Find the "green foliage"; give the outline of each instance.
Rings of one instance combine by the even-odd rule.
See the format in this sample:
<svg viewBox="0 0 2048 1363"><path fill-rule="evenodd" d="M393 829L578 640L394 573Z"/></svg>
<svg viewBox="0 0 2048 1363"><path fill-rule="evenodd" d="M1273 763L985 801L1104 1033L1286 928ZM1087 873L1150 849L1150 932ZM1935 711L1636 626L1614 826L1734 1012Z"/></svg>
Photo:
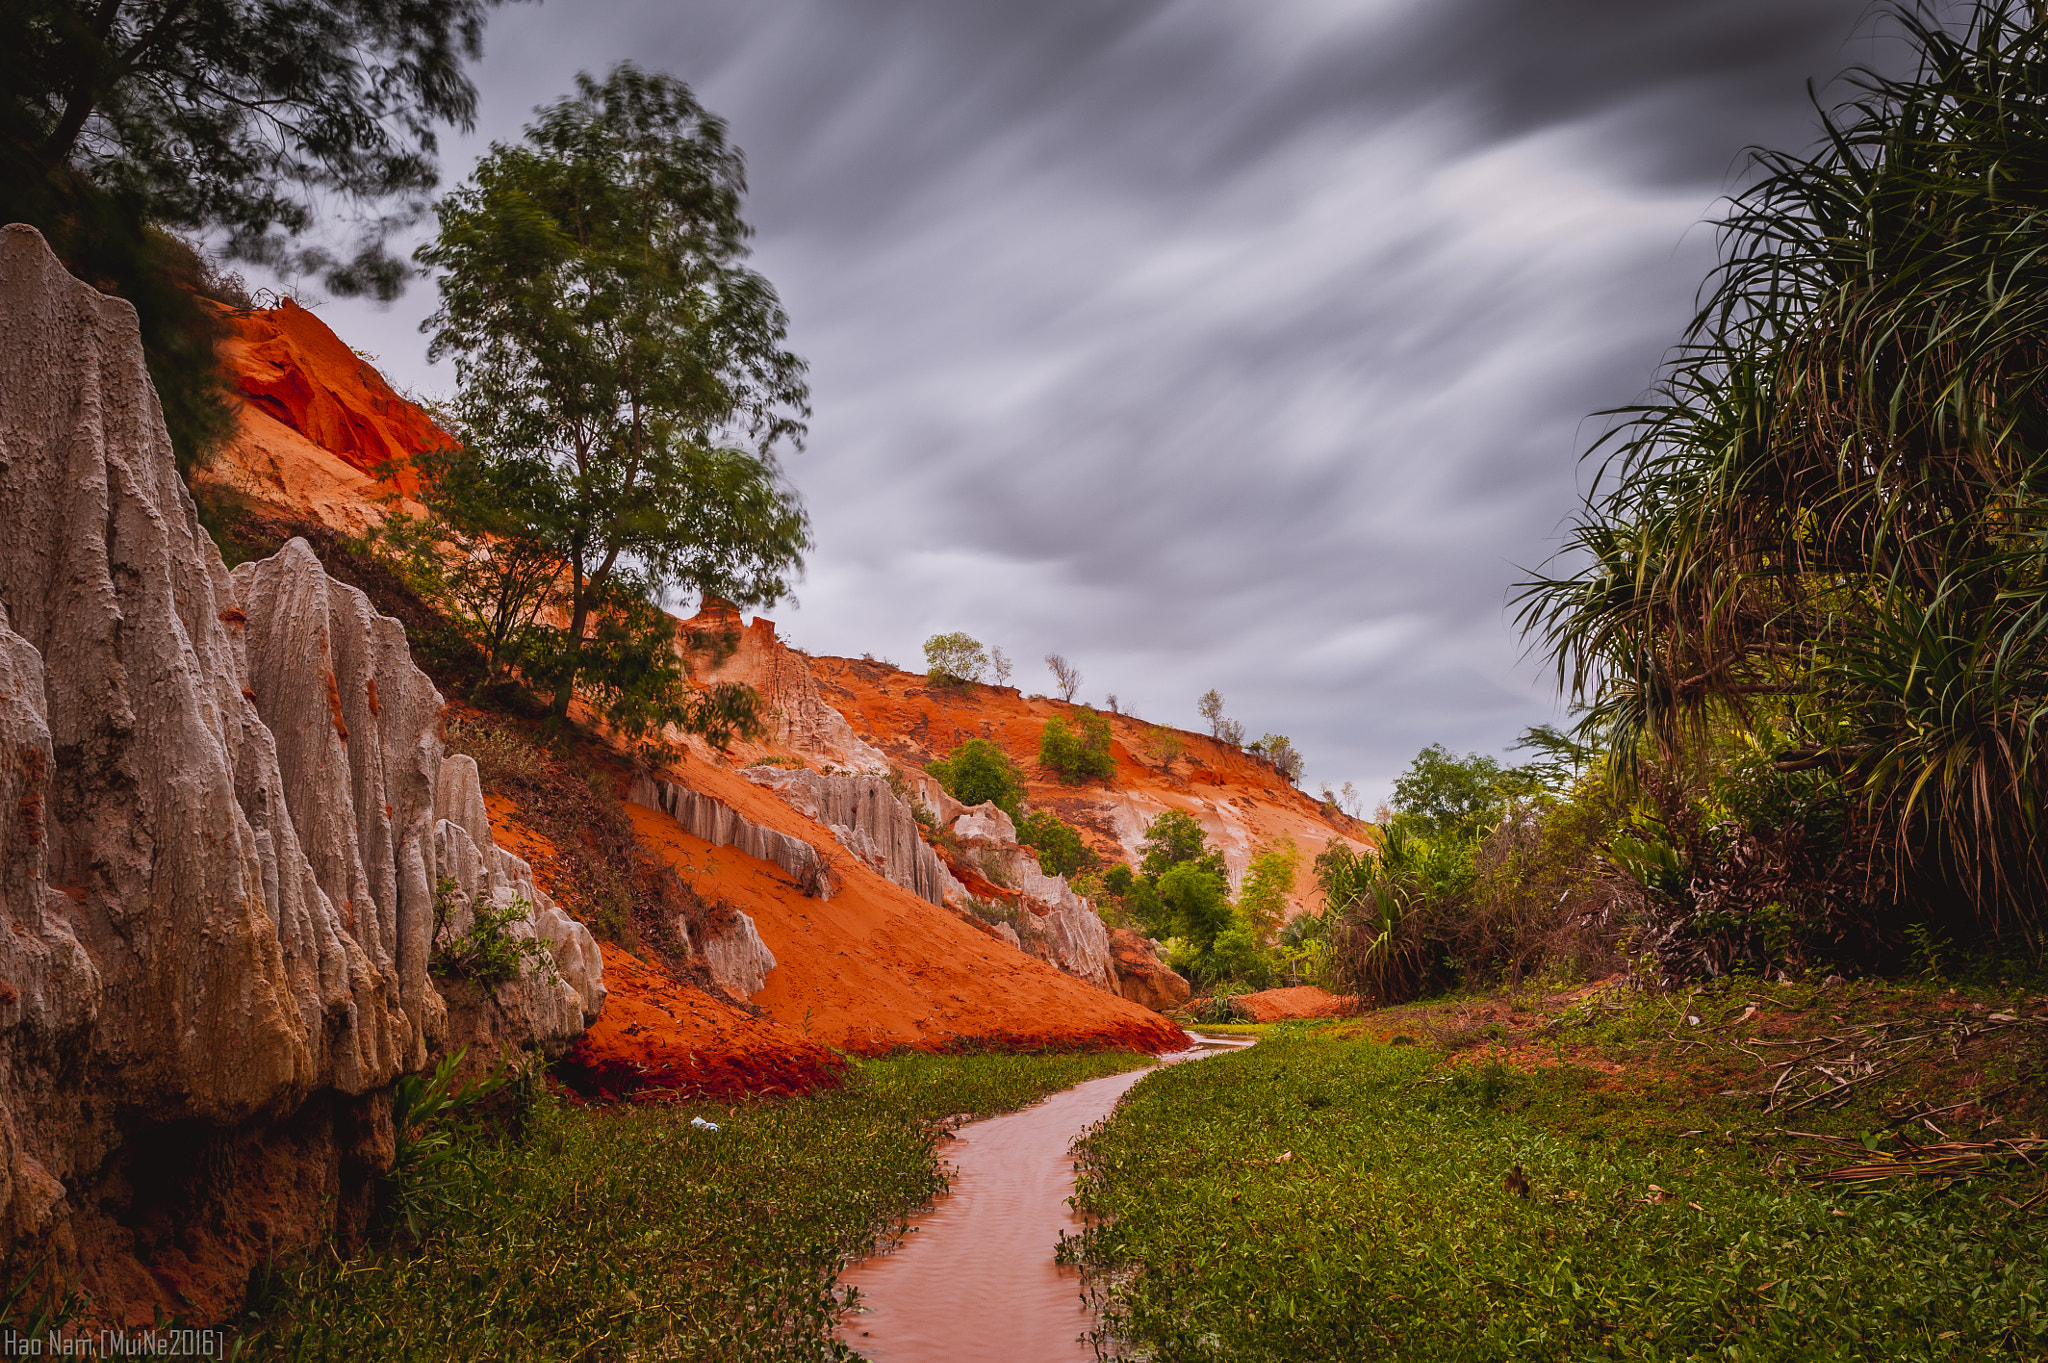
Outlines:
<svg viewBox="0 0 2048 1363"><path fill-rule="evenodd" d="M2041 824L2048 782L2038 734L2048 700L2047 411L2040 338L2048 326L2048 224L2038 209L2048 178L2048 28L2039 5L1987 0L1946 13L1915 5L1889 7L1913 60L1891 76L1859 71L1810 153L1761 152L1720 227L1721 256L1698 313L1651 396L1597 442L1601 482L1567 539L1574 572L1525 582L1522 617L1597 730L1649 781L1676 779L1718 725L1746 731L1781 772L1817 771L1839 791L1845 856L1795 846L1792 824L1740 827L1716 873L1765 868L1734 900L1772 897L1771 879L1801 883L1794 917L1833 916L1820 936L1880 942L1928 913L2036 933L2048 862Z"/></svg>
<svg viewBox="0 0 2048 1363"><path fill-rule="evenodd" d="M1290 784L1298 785L1305 767L1305 761L1285 735L1268 733L1257 741L1249 745L1246 750L1273 763Z"/></svg>
<svg viewBox="0 0 2048 1363"><path fill-rule="evenodd" d="M1035 849L1041 869L1045 875L1073 876L1096 866L1099 860L1083 841L1075 828L1050 811L1040 809L1025 816L1017 825L1018 843Z"/></svg>
<svg viewBox="0 0 2048 1363"><path fill-rule="evenodd" d="M1164 726L1152 725L1145 730L1145 748L1155 759L1163 764L1169 764L1181 756L1184 750L1184 744L1178 732Z"/></svg>
<svg viewBox="0 0 2048 1363"><path fill-rule="evenodd" d="M1301 853L1292 838L1283 834L1276 842L1251 859L1238 900L1239 909L1251 930L1256 944L1261 947L1270 945L1285 915L1301 864Z"/></svg>
<svg viewBox="0 0 2048 1363"><path fill-rule="evenodd" d="M453 1127L436 1175L444 1185L420 1210L417 1236L380 1238L348 1261L314 1255L277 1274L247 1345L252 1355L349 1363L370 1357L480 1363L484 1360L639 1357L771 1360L844 1358L832 1333L849 1295L834 1284L843 1263L887 1242L903 1220L947 1187L938 1138L944 1118L1009 1111L1071 1084L1146 1063L1131 1052L1078 1055L913 1055L858 1063L845 1088L795 1100L583 1108L540 1102L523 1144L478 1128ZM693 1115L718 1123L717 1133L690 1128Z"/></svg>
<svg viewBox="0 0 2048 1363"><path fill-rule="evenodd" d="M1081 1144L1076 1206L1087 1227L1061 1251L1082 1265L1090 1294L1123 1352L1194 1363L1313 1359L1906 1359L2033 1356L2048 1342L2048 1310L2037 1289L2045 1264L2038 1232L1981 1184L1936 1191L1899 1178L1878 1191L1849 1195L1775 1176L1767 1153L1709 1134L1590 1140L1562 1129L1579 1105L1615 1106L1578 1071L1544 1070L1523 1078L1497 1065L1448 1064L1421 1048L1342 1042L1321 1031L1276 1028L1248 1051L1166 1068L1142 1081ZM1511 1168L1527 1177L1526 1200L1502 1186Z"/></svg>
<svg viewBox="0 0 2048 1363"><path fill-rule="evenodd" d="M1219 935L1233 925L1227 885L1223 878L1191 863L1184 863L1170 868L1158 877L1156 888L1162 911L1162 925L1170 935L1183 939L1198 957L1205 957L1213 948Z"/></svg>
<svg viewBox="0 0 2048 1363"><path fill-rule="evenodd" d="M511 669L545 650L551 626L545 616L562 606L560 559L545 538L494 491L491 471L484 460L465 448L421 453L412 459L421 481L420 501L429 509L426 515L412 515L392 506L382 524L368 532L368 547L394 566L416 593L439 606L483 657L486 665L471 694L482 695Z"/></svg>
<svg viewBox="0 0 2048 1363"><path fill-rule="evenodd" d="M330 291L394 297L407 271L383 249L388 235L417 219L421 198L435 183L436 122L470 128L477 96L460 63L478 55L487 0L426 0L401 7L355 0L193 4L170 0L116 0L91 6L69 0L16 0L0 10L0 221L27 221L43 229L75 271L96 281L96 266L118 256L129 266L114 276L152 290L169 279L148 260L150 227L221 237L231 255L286 269L324 272ZM338 204L364 211L353 255L344 261L327 248L290 246Z"/></svg>
<svg viewBox="0 0 2048 1363"><path fill-rule="evenodd" d="M963 632L934 634L925 641L923 649L927 662L927 677L930 685L969 688L980 683L991 664L989 655L981 643Z"/></svg>
<svg viewBox="0 0 2048 1363"><path fill-rule="evenodd" d="M440 236L419 255L442 272L431 356L455 355L473 500L521 525L555 557L567 624L549 658L559 722L578 687L619 656L601 640L587 650L592 619L634 630L633 601L652 602L665 588L686 588L744 604L778 600L811 544L806 513L779 476L775 447L801 439L807 399L803 362L783 348L787 320L769 283L743 265L748 229L738 214L744 179L739 154L683 84L621 64L602 84L581 76L575 96L544 108L519 146L494 145L466 184L439 204ZM653 651L626 649L629 672Z"/></svg>
<svg viewBox="0 0 2048 1363"><path fill-rule="evenodd" d="M1142 854L1141 869L1146 877L1156 878L1175 865L1190 864L1220 879L1226 875L1222 852L1209 847L1205 830L1192 815L1180 810L1167 810L1158 815L1147 828L1141 847Z"/></svg>
<svg viewBox="0 0 2048 1363"><path fill-rule="evenodd" d="M1241 723L1226 717L1224 711L1224 699L1219 691L1212 688L1199 698L1197 704L1198 712L1209 722L1212 736L1222 742L1231 746L1241 747L1244 742L1244 729Z"/></svg>
<svg viewBox="0 0 2048 1363"><path fill-rule="evenodd" d="M1537 794L1543 788L1541 776L1523 768L1504 767L1492 757L1470 752L1460 759L1440 744L1432 744L1417 754L1406 771L1395 779L1392 807L1413 830L1427 839L1480 836L1506 815L1512 801Z"/></svg>
<svg viewBox="0 0 2048 1363"><path fill-rule="evenodd" d="M391 1205L415 1240L420 1236L423 1217L448 1205L449 1196L465 1173L474 1172L469 1160L469 1143L478 1134L467 1118L467 1111L505 1086L514 1071L504 1070L460 1085L455 1080L467 1053L466 1049L443 1057L431 1073L403 1075L393 1087L394 1161L385 1178L392 1194Z"/></svg>
<svg viewBox="0 0 2048 1363"><path fill-rule="evenodd" d="M926 768L956 800L968 805L992 802L1015 820L1022 818L1023 778L1021 770L998 745L987 739L972 738L965 741L946 758L929 764Z"/></svg>
<svg viewBox="0 0 2048 1363"><path fill-rule="evenodd" d="M449 935L448 928L457 889L454 880L442 876L436 885L430 968L436 974L469 980L486 989L516 979L530 967L550 980L555 977L555 963L546 943L531 935L514 935L511 926L530 921L533 905L517 896L502 906L486 902L470 905L470 925L459 934Z"/></svg>
<svg viewBox="0 0 2048 1363"><path fill-rule="evenodd" d="M1234 996L1226 992L1219 992L1190 1001L1183 1014L1188 1020L1198 1026L1215 1026L1246 1023L1249 1019L1242 1006L1238 1004Z"/></svg>
<svg viewBox="0 0 2048 1363"><path fill-rule="evenodd" d="M1112 750L1112 731L1107 718L1092 710L1083 709L1076 714L1074 727L1070 728L1063 718L1055 716L1047 721L1041 736L1039 762L1042 767L1055 773L1065 784L1082 784L1092 780L1112 781L1116 772L1116 763Z"/></svg>

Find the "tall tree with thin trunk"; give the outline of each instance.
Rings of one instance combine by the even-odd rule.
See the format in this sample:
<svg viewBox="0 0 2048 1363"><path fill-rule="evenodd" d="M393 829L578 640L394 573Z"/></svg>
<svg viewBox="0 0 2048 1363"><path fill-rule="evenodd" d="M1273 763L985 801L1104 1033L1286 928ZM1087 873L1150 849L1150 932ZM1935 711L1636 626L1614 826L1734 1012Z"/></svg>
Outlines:
<svg viewBox="0 0 2048 1363"><path fill-rule="evenodd" d="M558 558L567 624L552 664L555 717L565 716L578 683L607 653L589 646L594 624L635 617L630 605L681 587L746 605L769 604L784 595L810 544L807 515L778 472L777 447L800 443L808 410L804 363L784 347L787 319L769 283L744 265L749 230L739 215L744 166L721 121L703 110L682 82L623 64L601 83L582 75L575 95L543 110L519 146L494 145L468 182L439 206L441 234L420 258L440 271L442 306L431 320L432 355L456 357L461 414L485 479Z"/></svg>
<svg viewBox="0 0 2048 1363"><path fill-rule="evenodd" d="M1064 701L1072 703L1082 681L1082 674L1060 654L1052 653L1045 656L1045 662L1055 679L1056 687Z"/></svg>

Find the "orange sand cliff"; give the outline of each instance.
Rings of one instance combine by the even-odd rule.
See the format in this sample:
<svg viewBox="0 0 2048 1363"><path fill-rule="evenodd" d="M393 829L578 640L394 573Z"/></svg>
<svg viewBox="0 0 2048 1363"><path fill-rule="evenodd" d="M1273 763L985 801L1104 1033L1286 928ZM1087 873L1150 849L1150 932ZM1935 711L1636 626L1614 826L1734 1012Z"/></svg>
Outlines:
<svg viewBox="0 0 2048 1363"><path fill-rule="evenodd" d="M410 463L413 456L455 444L423 410L394 391L370 362L358 356L313 313L289 301L277 309L216 309L229 331L217 354L242 404L234 437L201 476L228 485L280 509L353 535L381 517L380 500L392 493L416 494L419 483ZM389 462L393 481L380 483L377 474Z"/></svg>
<svg viewBox="0 0 2048 1363"><path fill-rule="evenodd" d="M705 897L725 900L749 915L778 963L752 1001L778 1022L838 1049L874 1055L904 1045L937 1049L973 1039L1029 1046L1124 1045L1155 1052L1184 1046L1182 1031L1152 1012L1072 978L883 878L842 851L835 857L839 887L829 900L804 897L780 867L694 837L658 810L628 806L642 843L685 874ZM730 772L694 762L679 774L682 781L736 808L745 818L835 852L831 833Z"/></svg>
<svg viewBox="0 0 2048 1363"><path fill-rule="evenodd" d="M842 659L809 659L785 646L766 619L750 625L716 603L691 625L690 663L699 679L744 680L761 691L773 732L722 757L692 743L696 756L668 775L727 804L749 821L804 840L831 857L839 888L829 901L806 897L779 867L702 841L656 810L628 806L642 844L711 896L746 911L778 963L747 1008L678 980L614 947L605 947L609 1002L574 1054L587 1076L604 1088L727 1094L741 1089L797 1091L832 1079L843 1062L837 1055L985 1041L1034 1046L1121 1044L1154 1051L1178 1047L1185 1036L1156 1013L1077 980L1005 944L986 927L898 887L840 848L831 832L740 775L735 765L768 752L799 755L815 766L871 770L889 762L920 767L971 733L994 737L1033 774L1040 728L1065 707L998 689L931 695L920 676ZM232 332L220 355L244 402L237 437L202 477L225 482L282 513L355 535L382 517L384 498L418 490L408 460L451 439L311 313L290 303L279 309L224 312ZM1160 809L1185 808L1204 821L1238 873L1253 851L1285 832L1312 858L1332 836L1357 835L1257 760L1188 734L1185 755L1168 762L1146 748L1147 725L1113 716L1120 770L1113 785L1076 790L1034 779L1030 798L1077 823L1105 853L1128 856ZM529 860L544 887L557 875L553 850L501 797L489 809L504 844Z"/></svg>
<svg viewBox="0 0 2048 1363"><path fill-rule="evenodd" d="M1025 699L1014 687L931 688L923 675L864 660L819 657L808 660L819 689L859 736L905 768L921 769L972 736L995 741L1025 771L1028 802L1035 808L1049 808L1077 827L1097 852L1112 861L1137 861L1146 826L1168 808L1185 811L1202 823L1238 884L1251 857L1283 836L1291 837L1303 856L1290 915L1321 906L1309 865L1334 837L1363 847L1365 826L1339 813L1326 813L1318 802L1288 783L1271 764L1203 735L1174 730L1182 751L1169 760L1159 749L1150 723L1130 716L1109 714L1117 772L1113 782L1067 787L1038 768L1039 741L1048 719L1072 716L1081 708L1050 699Z"/></svg>

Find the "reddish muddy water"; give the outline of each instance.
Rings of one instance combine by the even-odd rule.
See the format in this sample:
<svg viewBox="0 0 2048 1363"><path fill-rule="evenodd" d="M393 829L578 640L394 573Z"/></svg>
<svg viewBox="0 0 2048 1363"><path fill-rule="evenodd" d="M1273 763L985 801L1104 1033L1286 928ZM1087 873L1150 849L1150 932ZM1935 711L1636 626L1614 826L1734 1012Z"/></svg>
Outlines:
<svg viewBox="0 0 2048 1363"><path fill-rule="evenodd" d="M955 1170L951 1190L915 1219L897 1248L850 1267L840 1281L859 1290L861 1305L842 1322L841 1339L874 1363L1079 1363L1097 1356L1086 1336L1094 1321L1082 1298L1078 1270L1054 1262L1060 1236L1081 1227L1068 1202L1074 1188L1070 1146L1088 1127L1108 1116L1125 1093L1151 1071L1142 1069L1082 1083L1021 1111L963 1126L944 1152ZM1250 1044L1237 1038L1197 1038L1197 1046L1165 1061L1193 1058Z"/></svg>

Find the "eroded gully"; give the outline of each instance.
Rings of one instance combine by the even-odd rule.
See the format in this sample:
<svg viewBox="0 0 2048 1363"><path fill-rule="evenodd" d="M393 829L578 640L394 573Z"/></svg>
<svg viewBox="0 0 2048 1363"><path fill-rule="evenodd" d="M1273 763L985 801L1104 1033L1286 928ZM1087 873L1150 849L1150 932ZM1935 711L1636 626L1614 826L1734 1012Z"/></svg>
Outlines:
<svg viewBox="0 0 2048 1363"><path fill-rule="evenodd" d="M1088 1127L1108 1116L1124 1093L1151 1071L1142 1069L1081 1083L1026 1109L963 1126L947 1150L954 1172L951 1190L915 1219L896 1248L853 1265L840 1281L859 1290L859 1307L842 1322L840 1338L874 1363L1067 1363L1096 1357L1086 1337L1093 1320L1082 1298L1078 1270L1054 1262L1061 1234L1081 1227L1068 1201L1075 1191L1070 1146ZM1250 1045L1249 1039L1191 1036L1192 1049L1163 1059L1168 1064Z"/></svg>

